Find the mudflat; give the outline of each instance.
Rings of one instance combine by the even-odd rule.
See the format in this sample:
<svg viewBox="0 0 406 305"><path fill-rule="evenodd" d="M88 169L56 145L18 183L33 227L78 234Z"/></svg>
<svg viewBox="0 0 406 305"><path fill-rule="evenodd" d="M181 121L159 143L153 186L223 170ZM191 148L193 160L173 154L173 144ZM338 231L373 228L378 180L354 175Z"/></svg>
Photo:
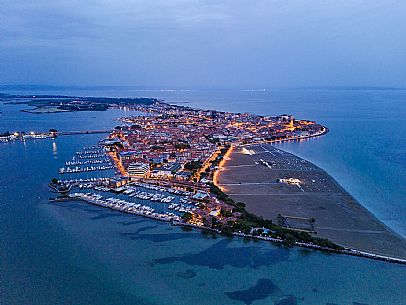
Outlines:
<svg viewBox="0 0 406 305"><path fill-rule="evenodd" d="M282 219L284 224L292 228L310 230L318 236L327 238L340 245L377 254L406 259L406 240L394 232L380 221L339 185L336 181L323 170L315 165L294 155L276 148L269 144L258 144L256 145L234 147L218 174L216 184L234 200L244 202L248 211L278 223Z"/></svg>

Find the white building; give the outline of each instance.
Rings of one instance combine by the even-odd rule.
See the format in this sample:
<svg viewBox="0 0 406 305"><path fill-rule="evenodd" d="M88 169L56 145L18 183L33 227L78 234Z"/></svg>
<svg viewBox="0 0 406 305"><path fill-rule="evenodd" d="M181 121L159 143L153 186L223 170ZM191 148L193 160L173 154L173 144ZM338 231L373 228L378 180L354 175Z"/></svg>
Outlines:
<svg viewBox="0 0 406 305"><path fill-rule="evenodd" d="M147 175L149 173L150 169L149 164L144 163L140 163L136 162L138 163L132 163L129 165L127 170L130 177L143 177Z"/></svg>

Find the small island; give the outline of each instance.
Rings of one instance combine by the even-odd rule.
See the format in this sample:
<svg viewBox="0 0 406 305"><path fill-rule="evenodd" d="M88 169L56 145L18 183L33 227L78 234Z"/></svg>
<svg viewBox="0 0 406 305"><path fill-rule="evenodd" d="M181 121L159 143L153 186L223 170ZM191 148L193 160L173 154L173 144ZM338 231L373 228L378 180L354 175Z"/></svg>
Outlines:
<svg viewBox="0 0 406 305"><path fill-rule="evenodd" d="M142 104L145 105L151 105L159 100L152 98L114 98L102 97L104 98L96 97L80 97L64 96L60 95L56 96L52 95L22 95L0 94L0 101L10 104L21 104L30 106L34 108L20 110L22 111L35 114L64 112L85 111L105 111L110 108L117 108Z"/></svg>

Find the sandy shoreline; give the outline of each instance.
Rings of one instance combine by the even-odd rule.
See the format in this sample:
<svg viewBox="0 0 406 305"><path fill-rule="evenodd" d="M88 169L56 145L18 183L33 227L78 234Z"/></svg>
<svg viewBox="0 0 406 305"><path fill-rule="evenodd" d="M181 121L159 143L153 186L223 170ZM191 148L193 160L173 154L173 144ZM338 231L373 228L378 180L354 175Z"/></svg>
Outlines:
<svg viewBox="0 0 406 305"><path fill-rule="evenodd" d="M335 180L324 171L315 165L296 156L276 148L268 144L257 144L252 146L237 147L228 155L228 159L223 165L223 169L218 172L216 181L219 187L235 200L244 202L248 211L278 222L278 213L289 218L289 224L298 229L314 229L319 237L325 237L338 244L348 247L377 254L406 259L406 240L387 227L343 189ZM303 182L300 187L277 182L278 178L299 178ZM314 218L315 222L304 221L300 218ZM269 165L259 164L261 159Z"/></svg>

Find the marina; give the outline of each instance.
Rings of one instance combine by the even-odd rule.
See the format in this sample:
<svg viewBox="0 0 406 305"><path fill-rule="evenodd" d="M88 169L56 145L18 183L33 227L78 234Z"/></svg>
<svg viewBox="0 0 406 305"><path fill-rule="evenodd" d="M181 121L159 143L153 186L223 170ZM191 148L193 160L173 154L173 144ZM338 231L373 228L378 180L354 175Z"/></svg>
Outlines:
<svg viewBox="0 0 406 305"><path fill-rule="evenodd" d="M174 220L179 221L182 214L187 212L192 213L200 203L192 200L187 194L187 192L180 192L177 190L136 183L117 188L116 189L107 187L108 183L108 179L90 179L86 181L80 180L60 181L66 184L70 184L73 188L72 193L65 197L60 197L52 199L51 201L59 201L79 199L89 203L109 208L120 211L161 220L170 221ZM85 189L99 192L98 193L86 192L79 192L80 190L84 191ZM177 195L168 195L175 193ZM108 196L107 199L101 199Z"/></svg>
<svg viewBox="0 0 406 305"><path fill-rule="evenodd" d="M93 166L79 167L77 166L73 168L68 167L59 169L58 174L64 174L69 173L67 174L75 173L79 173L97 171L101 171L114 169L115 168L111 165L106 165L108 166L102 165L98 166Z"/></svg>
<svg viewBox="0 0 406 305"><path fill-rule="evenodd" d="M152 208L146 205L142 205L111 197L103 200L103 196L96 194L86 193L88 194L80 193L74 193L69 195L69 199L76 200L81 200L91 204L127 213L141 216L157 220L169 222L174 221L179 221L180 217L174 213L166 212L162 213L158 213Z"/></svg>
<svg viewBox="0 0 406 305"><path fill-rule="evenodd" d="M161 212L168 212L171 210L179 215L186 212L193 212L199 204L199 202L194 200L185 192L180 192L177 190L153 186L140 183L133 183L117 188L110 188L105 185L108 185L107 180L98 180L96 181L92 181L81 183L80 182L75 184L75 188L82 190L89 189L102 193L115 194L111 197L112 199L123 200L131 204L142 204Z"/></svg>
<svg viewBox="0 0 406 305"><path fill-rule="evenodd" d="M106 158L106 159L95 160L79 161L75 159L72 159L72 161L66 161L65 164L66 166L79 165L95 164L110 163L110 159Z"/></svg>
<svg viewBox="0 0 406 305"><path fill-rule="evenodd" d="M115 168L111 160L102 146L98 145L84 147L80 150L75 152L75 156L72 157L71 160L65 161L65 167L59 168L58 173L60 175L66 176L69 178L60 180L72 180L74 181L78 179L70 179L75 176L79 175L81 180L82 179L101 178L114 176Z"/></svg>
<svg viewBox="0 0 406 305"><path fill-rule="evenodd" d="M110 159L107 155L103 147L98 145L83 147L81 151L76 151L75 156L69 161L65 162L66 167L62 167L57 171L60 176L58 180L58 184L68 186L73 191L67 197L56 198L56 201L69 199L71 200L76 199L100 206L128 213L166 221L179 220L181 215L187 212L192 213L200 203L192 198L193 193L183 190L137 181L133 181L121 186L111 185L111 180L114 175L114 167ZM68 178L71 176L80 175L86 174L86 177L74 178ZM109 173L104 177L99 176L105 171ZM84 193L85 190L94 192L95 193L88 192ZM61 177L69 177L66 179Z"/></svg>

